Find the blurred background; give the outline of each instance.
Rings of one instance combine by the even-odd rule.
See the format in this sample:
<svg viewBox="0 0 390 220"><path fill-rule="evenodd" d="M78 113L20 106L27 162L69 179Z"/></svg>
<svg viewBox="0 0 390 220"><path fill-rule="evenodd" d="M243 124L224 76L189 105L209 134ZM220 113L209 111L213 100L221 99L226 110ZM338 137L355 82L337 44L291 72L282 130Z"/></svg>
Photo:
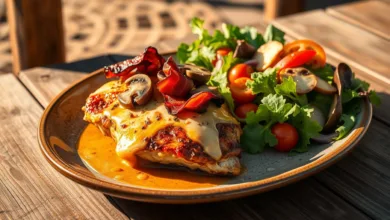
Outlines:
<svg viewBox="0 0 390 220"><path fill-rule="evenodd" d="M185 1L162 1L108 0L62 0L62 19L64 28L65 60L67 62L109 53L130 54L139 54L145 46L152 45L164 49L175 47L180 41L191 41L190 32L188 22L194 15L206 19L205 26L211 29L219 27L222 22L227 22L242 26L247 25L264 25L274 18L304 11L311 10L354 1L353 0L233 0ZM14 0L0 0L0 72L11 72L13 68L9 33L10 29L7 20L7 10L6 3Z"/></svg>

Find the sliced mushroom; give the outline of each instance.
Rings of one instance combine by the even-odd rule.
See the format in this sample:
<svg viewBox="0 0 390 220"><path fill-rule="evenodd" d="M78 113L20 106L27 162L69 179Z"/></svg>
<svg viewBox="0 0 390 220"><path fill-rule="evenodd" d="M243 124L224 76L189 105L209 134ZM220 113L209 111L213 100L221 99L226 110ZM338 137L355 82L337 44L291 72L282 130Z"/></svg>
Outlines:
<svg viewBox="0 0 390 220"><path fill-rule="evenodd" d="M308 93L313 90L316 86L317 84L317 80L315 75L305 68L301 67L297 68L290 68L282 69L280 73L280 76L282 80L287 78L292 77L294 81L296 84L296 88L297 94L304 94Z"/></svg>
<svg viewBox="0 0 390 220"><path fill-rule="evenodd" d="M249 59L253 57L256 52L256 48L255 48L251 45L245 41L243 40L237 40L237 45L233 56L239 58L245 59Z"/></svg>
<svg viewBox="0 0 390 220"><path fill-rule="evenodd" d="M313 105L310 106L313 108L313 111L311 115L311 119L317 122L322 128L325 125L326 119L324 115L321 110L317 107Z"/></svg>
<svg viewBox="0 0 390 220"><path fill-rule="evenodd" d="M257 51L253 59L257 60L257 65L256 67L257 71L262 71L269 67L273 64L277 62L283 50L283 44L277 41L270 41L260 47Z"/></svg>
<svg viewBox="0 0 390 220"><path fill-rule="evenodd" d="M151 80L148 75L142 74L137 74L129 78L124 82L127 86L128 89L124 92L123 92L118 95L118 99L121 105L125 107L125 108L134 109L136 105L143 105L147 104L150 99L152 98L153 92L152 84Z"/></svg>
<svg viewBox="0 0 390 220"><path fill-rule="evenodd" d="M310 138L318 143L325 144L333 142L336 137L337 139L338 134L335 132L328 134L320 134L319 136L312 138Z"/></svg>
<svg viewBox="0 0 390 220"><path fill-rule="evenodd" d="M351 69L348 65L344 63L340 63L337 68L338 77L341 85L343 86L341 87L348 89L352 87L352 83L354 75ZM335 82L336 84L338 83L336 82Z"/></svg>
<svg viewBox="0 0 390 220"><path fill-rule="evenodd" d="M344 75L342 73L343 79L345 75L347 77L341 81L339 67L341 67L342 72L343 71L348 69L342 69L347 67L343 64L340 66L340 64L334 73L334 76L333 81L337 88L337 92L334 96L329 113L327 122L326 123L323 128L323 132L327 133L332 132L338 123L342 114L342 98L341 94L342 92L343 86L347 85L348 86L348 82L346 82L347 84L344 84L344 81L348 81L347 76L348 78L348 74Z"/></svg>
<svg viewBox="0 0 390 220"><path fill-rule="evenodd" d="M181 72L186 75L193 80L196 85L202 85L206 84L209 80L211 76L211 72L205 68L191 64L185 64L181 66L180 67Z"/></svg>
<svg viewBox="0 0 390 220"><path fill-rule="evenodd" d="M332 131L336 126L340 119L342 112L342 104L341 97L339 94L335 94L330 109L327 122L325 124L323 128L323 132L327 133Z"/></svg>
<svg viewBox="0 0 390 220"><path fill-rule="evenodd" d="M317 80L317 84L314 90L320 93L327 95L335 94L338 90L333 86L328 83L324 80L317 76L316 75Z"/></svg>

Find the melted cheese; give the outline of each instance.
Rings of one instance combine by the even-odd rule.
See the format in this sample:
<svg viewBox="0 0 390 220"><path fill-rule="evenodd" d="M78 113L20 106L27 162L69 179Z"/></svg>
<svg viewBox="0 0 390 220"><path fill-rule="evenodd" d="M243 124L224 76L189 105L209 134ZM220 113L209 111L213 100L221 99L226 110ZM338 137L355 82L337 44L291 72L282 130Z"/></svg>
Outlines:
<svg viewBox="0 0 390 220"><path fill-rule="evenodd" d="M211 157L216 160L220 159L222 155L219 143L219 135L216 125L219 123L229 123L238 124L237 120L230 115L225 105L219 108L210 103L209 107L205 113L201 114L195 118L181 119L169 114L162 102L161 104L154 101L150 101L146 106L140 106L134 110L126 109L119 105L114 109L113 106L118 105L118 101L115 101L102 113L112 120L114 124L110 127L113 138L117 141L116 152L118 156L129 161L133 161L135 157L136 152L145 148L149 138L153 137L158 131L170 125L182 127L189 138L203 146L205 152ZM104 92L115 86L115 82L109 82L94 93Z"/></svg>

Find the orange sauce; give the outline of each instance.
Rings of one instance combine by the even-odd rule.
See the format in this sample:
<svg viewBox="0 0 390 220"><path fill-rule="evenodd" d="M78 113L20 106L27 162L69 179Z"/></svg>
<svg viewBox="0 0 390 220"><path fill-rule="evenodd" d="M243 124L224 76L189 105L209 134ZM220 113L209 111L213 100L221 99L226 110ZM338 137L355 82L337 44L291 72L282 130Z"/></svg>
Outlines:
<svg viewBox="0 0 390 220"><path fill-rule="evenodd" d="M138 164L134 167L130 166L128 162L123 160L117 156L115 151L116 143L112 138L105 136L100 132L98 128L91 124L89 124L80 137L78 148L78 152L81 158L90 166L98 172L103 175L116 180L134 185L153 188L176 189L183 189L204 188L219 185L227 181L229 178L221 177L209 176L205 174L193 173L182 170L162 169L157 165L145 161L137 160ZM154 168L150 168L151 164Z"/></svg>

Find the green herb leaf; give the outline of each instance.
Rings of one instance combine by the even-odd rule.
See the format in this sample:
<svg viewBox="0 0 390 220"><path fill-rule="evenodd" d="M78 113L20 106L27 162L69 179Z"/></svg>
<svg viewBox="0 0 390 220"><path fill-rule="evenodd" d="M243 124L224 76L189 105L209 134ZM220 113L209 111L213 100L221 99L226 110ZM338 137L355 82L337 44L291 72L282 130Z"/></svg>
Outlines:
<svg viewBox="0 0 390 220"><path fill-rule="evenodd" d="M243 130L243 134L241 137L241 146L242 144L244 150L249 153L254 154L262 152L264 150L265 146L274 146L277 144L277 140L275 136L271 133L271 131L269 127L258 124L253 124L255 125L246 125Z"/></svg>
<svg viewBox="0 0 390 220"><path fill-rule="evenodd" d="M309 66L305 66L305 68L309 70L309 71L313 73L322 79L328 82L329 83L333 83L334 71L332 67L330 64L326 64L324 67L316 69L313 69Z"/></svg>
<svg viewBox="0 0 390 220"><path fill-rule="evenodd" d="M313 108L308 106L303 106L300 111L299 114L294 117L293 116L289 122L298 130L299 136L299 140L297 146L292 150L295 152L305 152L308 150L308 146L310 143L310 139L319 135L319 133L322 129L322 126L321 126L315 121L311 119L311 115L313 111Z"/></svg>
<svg viewBox="0 0 390 220"><path fill-rule="evenodd" d="M295 102L302 106L307 104L307 99L306 95L298 95L296 91L296 84L291 76L286 79L283 79L282 83L275 86L275 90L276 94L277 94L288 97L289 98L294 102Z"/></svg>
<svg viewBox="0 0 390 220"><path fill-rule="evenodd" d="M376 90L371 90L368 95L371 103L377 106L379 106L381 104L381 100L380 98L375 91Z"/></svg>
<svg viewBox="0 0 390 220"><path fill-rule="evenodd" d="M267 68L263 73L259 72L252 73L251 75L252 81L248 81L247 83L247 87L251 89L254 94L257 94L262 93L266 95L271 94L269 93L274 93L274 89L277 84L276 78L277 70L276 68Z"/></svg>
<svg viewBox="0 0 390 220"><path fill-rule="evenodd" d="M333 96L323 94L313 91L308 94L308 99L310 104L315 106L321 110L321 111L324 115L328 115L330 108L331 105L333 100Z"/></svg>
<svg viewBox="0 0 390 220"><path fill-rule="evenodd" d="M246 124L243 130L243 134L241 137L241 143L244 149L251 153L258 153L263 151L266 146L274 147L277 143L276 139L272 134L270 129L272 125L278 122L282 123L287 120L290 116L294 117L298 115L300 111L299 105L288 103L287 104L285 99L281 96L276 94L270 94L262 99L262 104L259 105L258 109L255 113L251 112L247 114L246 120ZM260 123L265 124L265 125L258 124Z"/></svg>
<svg viewBox="0 0 390 220"><path fill-rule="evenodd" d="M211 77L208 83L207 84L218 88L219 92L223 97L227 103L230 110L234 112L234 101L231 95L231 93L230 89L228 85L227 73L231 66L235 64L238 60L239 59L233 58L233 54L231 51L228 55L223 57L223 62L224 60L222 67L218 70L213 72Z"/></svg>
<svg viewBox="0 0 390 220"><path fill-rule="evenodd" d="M338 137L334 140L339 140L343 138L348 135L353 128L356 122L356 116L354 115L342 114L340 120L343 124L336 129L337 134L338 132Z"/></svg>
<svg viewBox="0 0 390 220"><path fill-rule="evenodd" d="M285 42L285 41L284 37L285 33L277 28L270 24L266 29L266 30L264 34L264 40L265 42L274 41L278 41L282 43L283 45Z"/></svg>
<svg viewBox="0 0 390 220"><path fill-rule="evenodd" d="M245 40L246 42L250 44L257 49L258 48L265 43L262 35L258 33L258 31L256 28L247 26L240 30L241 35L240 37L241 40Z"/></svg>
<svg viewBox="0 0 390 220"><path fill-rule="evenodd" d="M193 33L198 35L199 36L199 40L203 40L209 38L210 36L208 32L208 31L203 28L204 20L202 20L196 17L194 17L190 22L190 26Z"/></svg>

